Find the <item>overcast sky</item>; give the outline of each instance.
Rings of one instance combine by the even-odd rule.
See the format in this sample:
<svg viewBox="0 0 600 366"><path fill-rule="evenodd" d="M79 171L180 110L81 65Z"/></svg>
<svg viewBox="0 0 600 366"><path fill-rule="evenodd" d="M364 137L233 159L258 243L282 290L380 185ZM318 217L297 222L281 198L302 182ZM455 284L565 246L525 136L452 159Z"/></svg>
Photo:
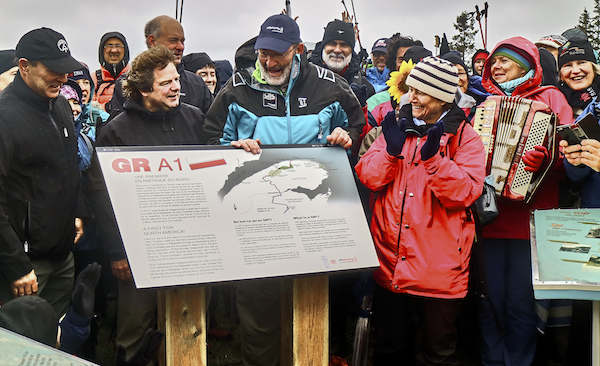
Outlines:
<svg viewBox="0 0 600 366"><path fill-rule="evenodd" d="M64 34L76 59L88 63L92 71L98 68L98 44L102 35L109 31L120 31L128 40L132 57L145 49L143 30L144 24L155 16L163 14L175 17L175 0L103 0L99 1L83 0L0 0L0 49L14 48L22 35L30 30L44 26L52 28ZM258 34L261 23L269 16L280 12L285 6L285 0L188 0L184 2L182 23L186 34L185 54L193 52L207 52L213 60L228 59L233 63L234 54L239 45ZM476 5L483 9L484 1L459 0L451 1L417 0L354 0L362 44L369 52L376 38L388 37L397 32L420 39L426 47L434 52L434 36L445 32L449 39L456 34L453 25L457 16L463 11L474 11ZM522 36L534 41L545 35L558 34L576 25L585 6L591 13L594 0L533 0L489 0L488 35L488 50L500 41L513 36ZM325 25L335 18L340 18L344 7L340 0L291 0L292 15L297 16L303 42L320 42ZM482 48L481 35L476 35L476 48ZM351 14L352 0L344 0Z"/></svg>

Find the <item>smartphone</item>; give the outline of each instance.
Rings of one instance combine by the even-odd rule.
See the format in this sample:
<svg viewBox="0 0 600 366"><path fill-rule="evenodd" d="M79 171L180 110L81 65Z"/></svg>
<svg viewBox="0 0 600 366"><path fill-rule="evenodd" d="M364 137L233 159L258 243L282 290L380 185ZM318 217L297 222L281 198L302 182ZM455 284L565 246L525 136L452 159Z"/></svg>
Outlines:
<svg viewBox="0 0 600 366"><path fill-rule="evenodd" d="M592 113L588 113L578 121L572 124L563 126L558 126L557 131L563 140L566 140L569 145L574 145L578 144L585 139L595 139L600 141L600 126Z"/></svg>

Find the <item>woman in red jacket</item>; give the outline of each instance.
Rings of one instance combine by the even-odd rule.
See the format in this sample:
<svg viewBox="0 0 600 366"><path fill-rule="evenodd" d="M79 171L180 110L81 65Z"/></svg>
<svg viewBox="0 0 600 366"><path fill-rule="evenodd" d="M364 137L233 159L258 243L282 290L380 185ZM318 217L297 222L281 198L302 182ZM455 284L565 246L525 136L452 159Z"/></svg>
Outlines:
<svg viewBox="0 0 600 366"><path fill-rule="evenodd" d="M421 364L430 365L440 364L451 365L459 364L455 352L457 331L455 323L459 302L467 293L470 254L475 232L475 226L469 211L465 210L481 195L485 173L484 164L484 148L479 136L465 120L464 112L454 104L458 80L457 69L451 62L434 57L426 57L416 65L407 78L409 103L399 110L398 118L393 111L386 116L382 124L383 133L373 144L356 166L358 177L367 188L379 192L374 208L371 229L381 267L374 272L374 279L377 284L374 295L376 339L374 365L403 365L413 363L415 357Z"/></svg>
<svg viewBox="0 0 600 366"><path fill-rule="evenodd" d="M480 323L482 338L482 365L530 365L535 354L536 342L536 316L531 274L531 252L529 238L529 210L540 209L557 208L559 183L563 174L561 169L554 169L548 175L529 204L505 200L499 197L498 204L499 215L495 222L484 228L483 233L482 252L486 276L485 280L489 299L482 300L480 310ZM572 122L572 111L564 96L557 88L552 86L540 87L542 80L542 69L539 59L539 52L533 42L521 37L513 37L499 43L487 59L483 69L482 86L491 94L505 96L518 96L533 100L544 102L558 117L560 124L568 124ZM543 165L548 156L548 149L536 145L535 150L524 153L523 160L529 171L538 171Z"/></svg>

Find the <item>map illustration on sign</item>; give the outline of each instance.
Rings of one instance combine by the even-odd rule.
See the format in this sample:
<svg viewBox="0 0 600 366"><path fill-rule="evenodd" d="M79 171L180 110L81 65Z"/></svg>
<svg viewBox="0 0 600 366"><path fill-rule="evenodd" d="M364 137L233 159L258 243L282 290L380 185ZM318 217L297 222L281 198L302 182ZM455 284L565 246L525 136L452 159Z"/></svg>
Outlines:
<svg viewBox="0 0 600 366"><path fill-rule="evenodd" d="M226 206L230 206L236 213L241 214L257 212L289 213L297 207L308 203L312 205L326 205L331 192L331 187L326 183L328 176L327 168L317 162L306 160L288 160L272 164L264 169L264 163L259 160L244 163L240 166L229 176L219 194Z"/></svg>
<svg viewBox="0 0 600 366"><path fill-rule="evenodd" d="M137 288L157 287L325 272L375 267L379 264L345 149L334 147L293 145L289 146L264 146L258 156L232 147L210 146L99 148L98 155Z"/></svg>

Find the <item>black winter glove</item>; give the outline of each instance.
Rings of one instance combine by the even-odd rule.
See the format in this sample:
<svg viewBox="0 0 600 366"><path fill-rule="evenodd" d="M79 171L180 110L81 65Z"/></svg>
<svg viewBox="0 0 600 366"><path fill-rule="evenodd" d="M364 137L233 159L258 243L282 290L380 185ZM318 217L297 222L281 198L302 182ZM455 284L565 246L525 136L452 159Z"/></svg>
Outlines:
<svg viewBox="0 0 600 366"><path fill-rule="evenodd" d="M401 154L402 150L406 137L406 120L404 117L399 124L396 118L395 111L390 111L383 120L381 124L382 128L382 132L386 141L387 145L386 151L391 155L396 156Z"/></svg>
<svg viewBox="0 0 600 366"><path fill-rule="evenodd" d="M363 85L359 86L359 85L355 83L351 83L350 86L352 90L360 102L361 108L365 106L366 105L367 95L367 89L366 85Z"/></svg>
<svg viewBox="0 0 600 366"><path fill-rule="evenodd" d="M128 358L126 356L126 348L122 345L117 346L115 366L146 366L151 361L161 345L164 335L164 331L148 329L144 335L139 345L132 356Z"/></svg>
<svg viewBox="0 0 600 366"><path fill-rule="evenodd" d="M95 262L90 264L83 270L81 272L76 279L75 286L72 297L72 308L75 313L81 316L89 317L93 316L95 301L95 289L99 281L101 273L101 266Z"/></svg>
<svg viewBox="0 0 600 366"><path fill-rule="evenodd" d="M421 149L421 159L424 161L429 159L436 155L439 150L440 144L440 139L444 132L444 123L442 120L437 122L429 129L427 134L427 138Z"/></svg>
<svg viewBox="0 0 600 366"><path fill-rule="evenodd" d="M355 83L351 83L353 84L350 84L350 87L358 99L360 103L360 107L362 108L367 105L367 86L363 84L359 86L359 85Z"/></svg>

